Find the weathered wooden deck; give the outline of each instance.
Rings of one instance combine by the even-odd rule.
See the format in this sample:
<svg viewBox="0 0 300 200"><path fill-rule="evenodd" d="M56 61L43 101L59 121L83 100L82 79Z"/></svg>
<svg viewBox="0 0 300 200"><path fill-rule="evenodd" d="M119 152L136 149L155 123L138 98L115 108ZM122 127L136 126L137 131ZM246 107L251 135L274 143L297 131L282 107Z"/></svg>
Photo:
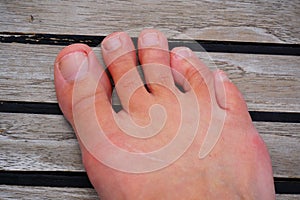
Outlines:
<svg viewBox="0 0 300 200"><path fill-rule="evenodd" d="M251 115L257 128L268 146L272 159L276 190L278 199L300 199L300 51L300 2L296 0L287 1L275 0L255 1L251 3L240 0L227 2L211 0L203 1L135 1L131 2L121 1L38 1L5 1L0 1L0 157L0 199L97 199L97 195L88 182L81 160L79 148L74 133L61 114L58 107L53 82L53 63L57 54L65 45L77 42L83 42L95 47L100 43L103 37L114 31L125 31L136 32L146 27L153 27L162 31L171 39L189 45L188 40L183 35L185 34L203 44L218 67L226 71L233 82L237 84L247 101Z"/></svg>

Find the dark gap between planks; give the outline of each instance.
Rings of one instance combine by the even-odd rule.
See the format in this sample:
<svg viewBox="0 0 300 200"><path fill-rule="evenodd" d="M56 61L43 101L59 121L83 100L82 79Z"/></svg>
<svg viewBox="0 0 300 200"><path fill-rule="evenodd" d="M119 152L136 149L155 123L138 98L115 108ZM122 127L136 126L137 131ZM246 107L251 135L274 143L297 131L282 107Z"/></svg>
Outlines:
<svg viewBox="0 0 300 200"><path fill-rule="evenodd" d="M0 185L7 185L30 186L55 187L64 187L87 188L92 188L91 184L86 173L84 172L52 172L30 171L32 172L24 171L0 171ZM275 189L277 194L300 194L300 178L279 178L275 177L274 179Z"/></svg>
<svg viewBox="0 0 300 200"><path fill-rule="evenodd" d="M300 44L290 44L268 43L245 42L227 41L220 41L198 40L189 40L173 39L169 41L170 49L180 46L184 46L188 47L194 51L202 51L213 52L236 53L259 54L284 55L289 55L300 56ZM5 43L13 43L36 44L59 45L66 46L75 43L85 43L91 47L95 47L100 45L105 36L85 35L74 35L52 34L42 34L26 33L22 33L0 32L0 42ZM137 38L133 38L134 43L137 44Z"/></svg>
<svg viewBox="0 0 300 200"><path fill-rule="evenodd" d="M0 101L0 112L9 113L18 113L39 114L62 115L62 113L57 103L51 103L29 102L20 102ZM277 112L273 112L253 111L249 111L250 114L253 121L275 122L292 123L300 123L300 113ZM113 107L116 112L117 112L122 109L122 105L114 105Z"/></svg>

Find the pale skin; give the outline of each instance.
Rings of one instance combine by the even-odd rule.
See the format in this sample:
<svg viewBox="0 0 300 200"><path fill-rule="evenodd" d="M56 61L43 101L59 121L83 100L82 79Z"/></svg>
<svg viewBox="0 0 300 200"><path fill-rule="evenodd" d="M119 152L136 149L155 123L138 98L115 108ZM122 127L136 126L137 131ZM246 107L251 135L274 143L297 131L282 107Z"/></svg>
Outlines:
<svg viewBox="0 0 300 200"><path fill-rule="evenodd" d="M55 83L58 102L65 116L76 132L82 153L83 162L90 180L101 199L105 200L120 199L148 200L153 199L256 199L275 199L273 177L270 157L267 148L251 121L245 101L237 88L221 70L211 71L201 62L191 50L185 47L178 47L169 51L167 39L159 30L148 29L141 31L138 42L139 49L137 55L130 37L124 32L113 33L105 38L101 45L103 59L114 81L122 106L122 110L116 114L112 109L111 100L112 87L108 77L103 71L105 67L100 65L92 50L88 46L81 44L70 45L59 53L55 62ZM185 132L196 132L195 137L191 144L179 158L164 168L145 173L134 173L115 169L102 162L97 155L100 151L108 158L113 156L105 147L98 145L96 151L88 147L87 141L97 140L93 134L93 119L102 126L102 131L113 144L129 152L150 152L165 146L174 136L181 122L187 124ZM165 109L167 121L157 135L147 139L135 138L124 133L134 129L128 121L130 119L141 127L153 122L158 124L160 120L152 120L161 116L155 112L149 115L149 108L155 104L162 105ZM221 123L215 115L219 113L224 114L225 118L217 142L205 157L199 159L199 149L204 141L210 126L217 127ZM141 79L136 70L137 60L136 55L142 65L148 90L144 87ZM196 128L189 124L198 112L200 117ZM180 117L180 108L191 114L184 119ZM87 88L93 88L100 75L102 75L96 91ZM193 94L199 107L195 107L191 101ZM91 112L96 110L96 117L91 120ZM84 67L80 73L76 75L84 60ZM134 85L141 86L137 90L131 91ZM136 134L151 134L151 128L146 132ZM178 89L175 84L182 86L184 92ZM126 130L119 127L124 122ZM116 123L116 118L121 119L120 123ZM126 74L130 74L129 78L123 78ZM212 108L216 108L217 112L212 112ZM182 101L177 101L179 96ZM140 163L131 163L135 165Z"/></svg>

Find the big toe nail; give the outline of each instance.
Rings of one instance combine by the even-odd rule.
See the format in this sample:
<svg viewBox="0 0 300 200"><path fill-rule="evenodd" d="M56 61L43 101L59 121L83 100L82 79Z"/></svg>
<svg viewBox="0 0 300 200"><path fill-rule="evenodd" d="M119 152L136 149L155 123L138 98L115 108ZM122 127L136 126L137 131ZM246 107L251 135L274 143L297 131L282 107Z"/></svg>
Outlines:
<svg viewBox="0 0 300 200"><path fill-rule="evenodd" d="M61 58L60 62L59 63L59 68L61 73L65 80L70 81L77 79L76 80L82 79L88 70L88 62L87 55L83 52L72 52L74 53L70 53Z"/></svg>

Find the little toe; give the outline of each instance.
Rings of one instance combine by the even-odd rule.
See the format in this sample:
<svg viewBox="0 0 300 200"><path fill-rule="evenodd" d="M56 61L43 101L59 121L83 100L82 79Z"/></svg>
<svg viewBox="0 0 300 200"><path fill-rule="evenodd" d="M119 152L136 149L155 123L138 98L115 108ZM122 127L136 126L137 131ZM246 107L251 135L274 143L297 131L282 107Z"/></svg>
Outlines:
<svg viewBox="0 0 300 200"><path fill-rule="evenodd" d="M244 100L242 95L238 89L230 80L225 73L221 70L216 70L214 73L215 84L215 88L216 98L218 103L220 107L227 110L232 111L240 112L243 111L247 112L247 106L245 100Z"/></svg>
<svg viewBox="0 0 300 200"><path fill-rule="evenodd" d="M126 33L122 32L117 32L119 33L114 33L106 37L103 41L101 46L103 58L106 65L114 81L116 90L119 97L122 105L125 110L129 111L130 100L134 94L138 96L142 99L146 99L149 95L139 74L136 67L137 63L136 53L135 48L131 39ZM134 104L130 104L138 107L141 102L138 101Z"/></svg>
<svg viewBox="0 0 300 200"><path fill-rule="evenodd" d="M174 82L174 81L170 67L170 56L167 38L160 32L156 30L152 29L146 29L141 32L139 36L138 43L138 47L139 59L142 65L147 85L151 92L152 93L160 92L160 88L164 87L171 88L176 88Z"/></svg>

